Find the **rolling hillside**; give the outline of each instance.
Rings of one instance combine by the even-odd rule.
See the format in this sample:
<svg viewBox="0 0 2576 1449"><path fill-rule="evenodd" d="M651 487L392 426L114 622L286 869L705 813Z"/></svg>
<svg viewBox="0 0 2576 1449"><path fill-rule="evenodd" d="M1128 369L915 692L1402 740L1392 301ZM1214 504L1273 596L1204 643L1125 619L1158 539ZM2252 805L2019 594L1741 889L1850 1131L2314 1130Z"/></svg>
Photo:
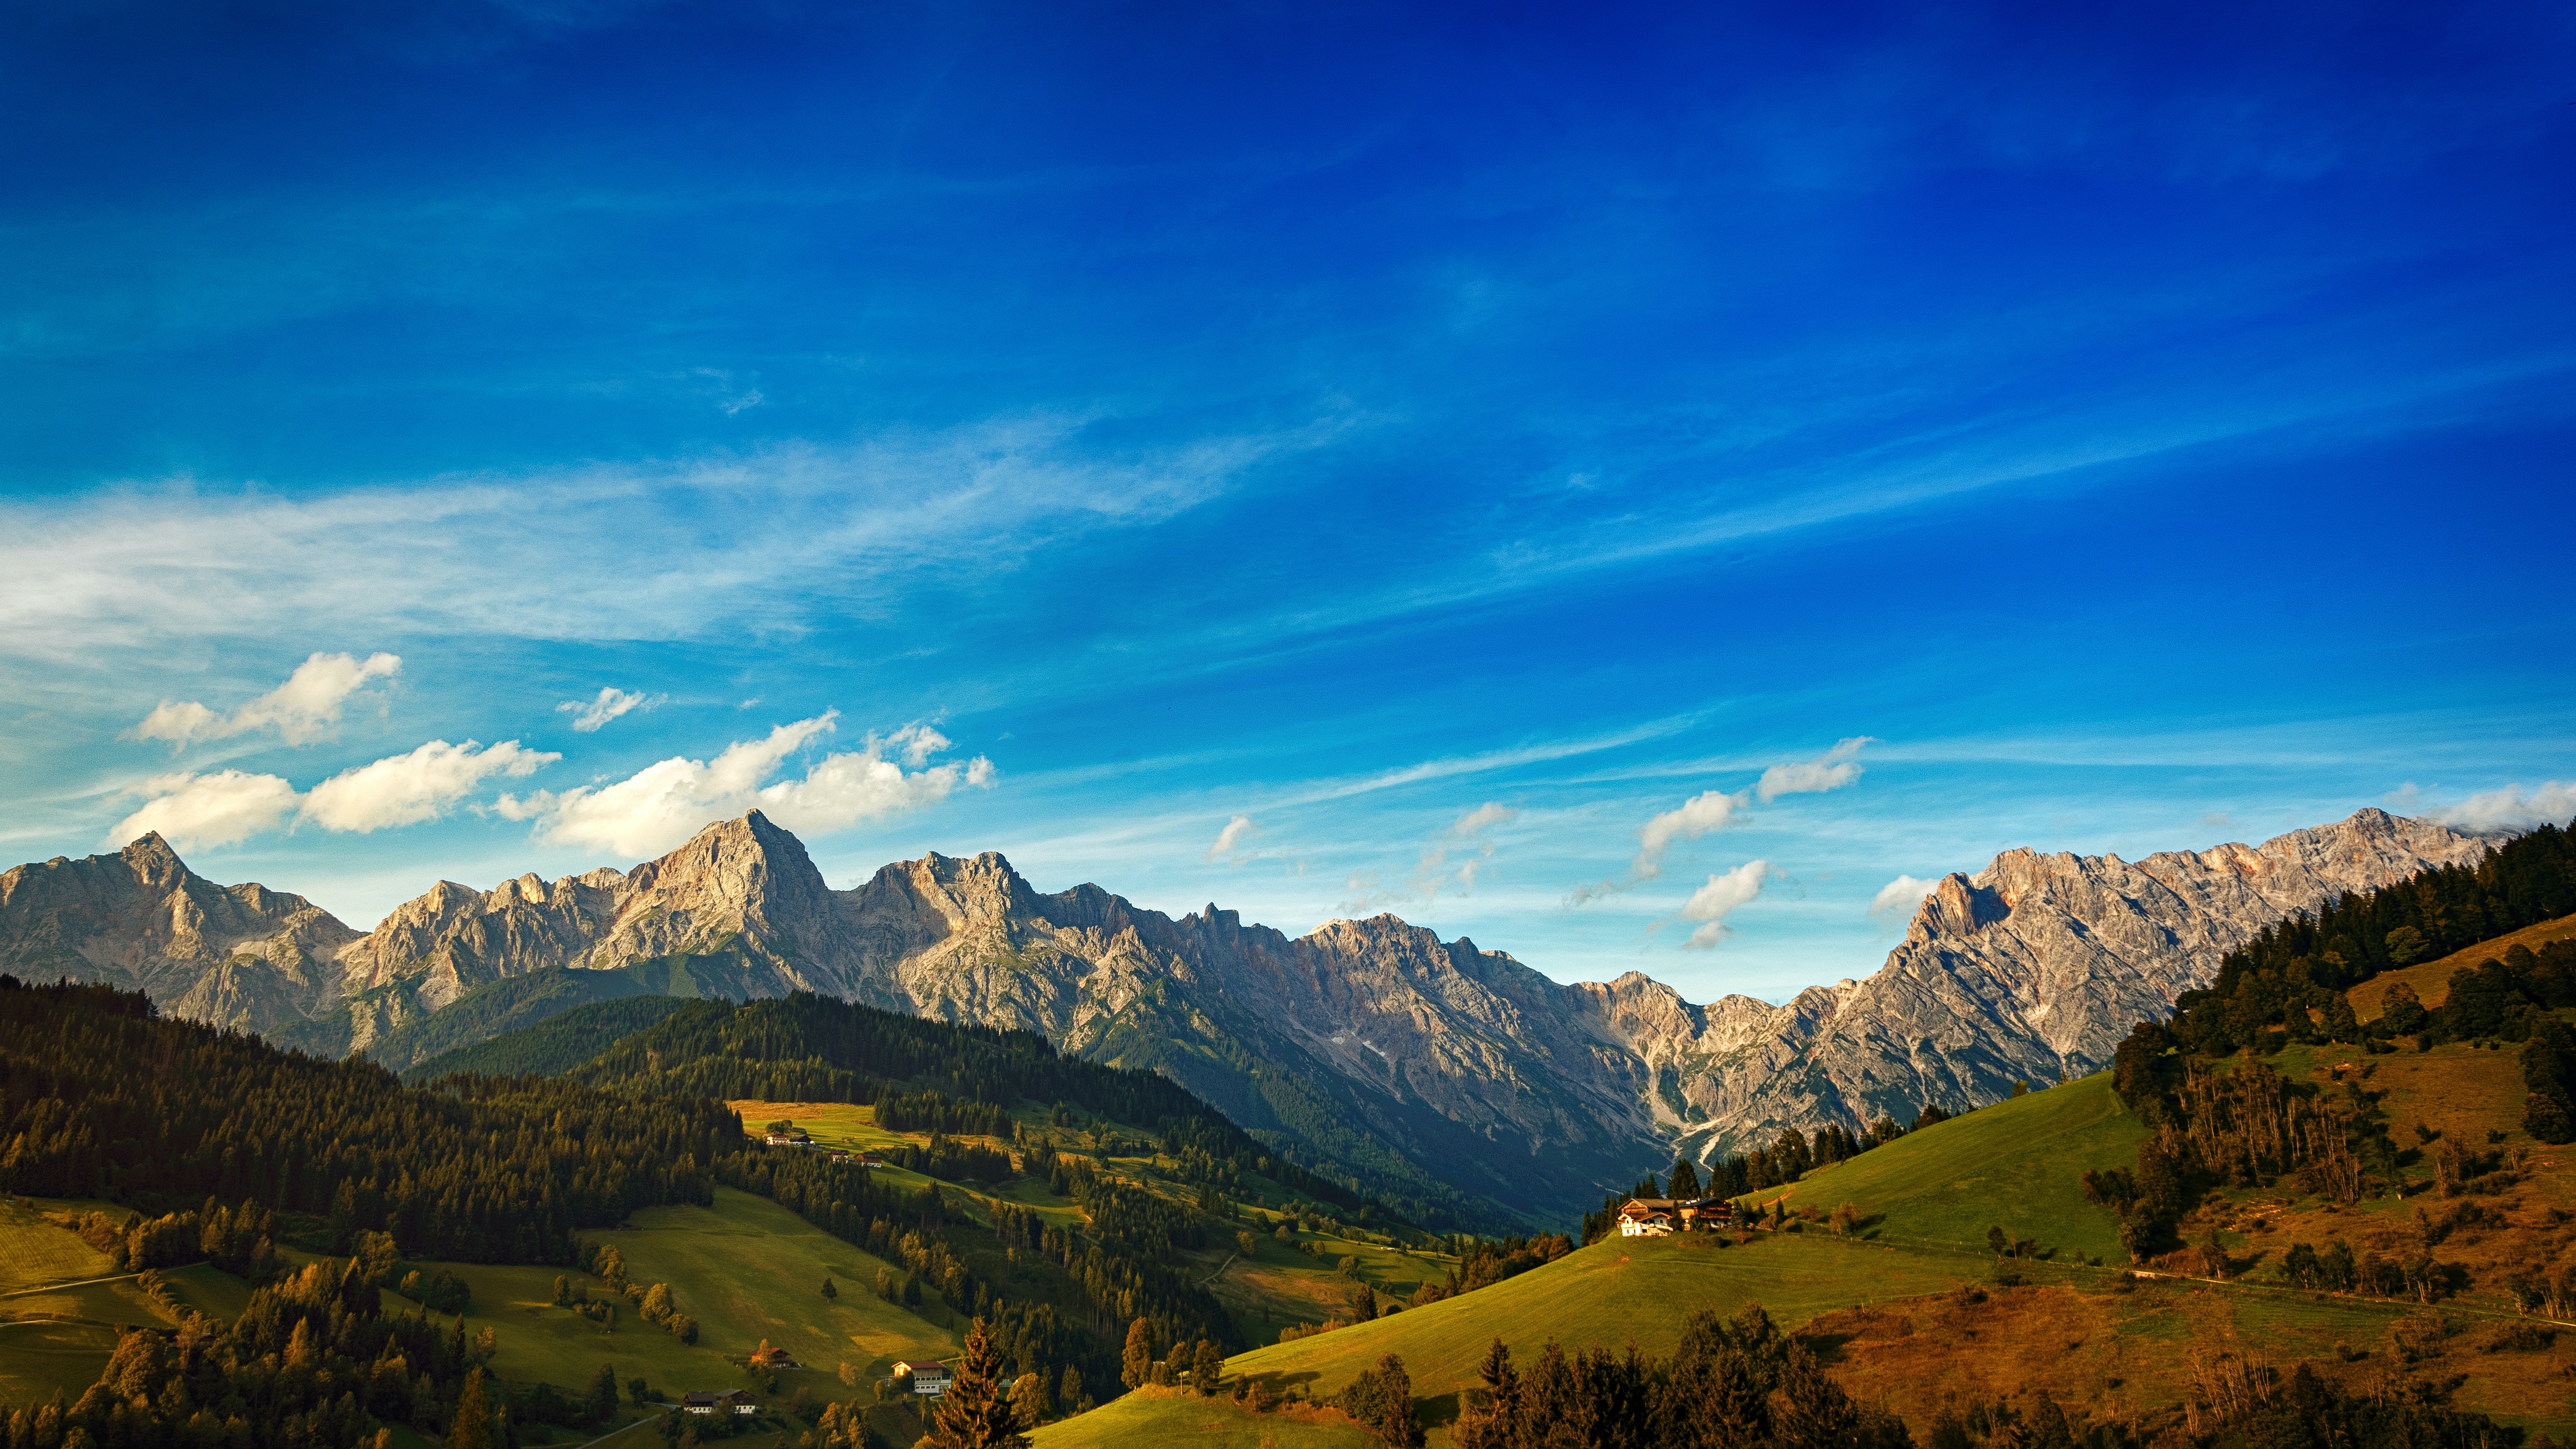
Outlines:
<svg viewBox="0 0 2576 1449"><path fill-rule="evenodd" d="M2352 987L2347 994L2357 1019L2366 1023L2382 1016L2389 991L2398 983L2405 983L2428 1009L2437 1008L2448 1000L2450 976L2456 971L2473 968L2489 960L2499 959L2516 946L2535 950L2548 943L2576 938L2576 916L2567 916L2533 925L2430 961L2384 972Z"/></svg>
<svg viewBox="0 0 2576 1449"><path fill-rule="evenodd" d="M1852 1159L1813 1172L1789 1188L1760 1191L1742 1201L1763 1204L1785 1198L1790 1210L1811 1206L1824 1213L1847 1201L1862 1210L1864 1231L1888 1240L1952 1249L1980 1249L1990 1225L2051 1248L2115 1264L2125 1261L2114 1212L2085 1202L2080 1182L2084 1170L2131 1167L2148 1129L2120 1105L2105 1072L1930 1126Z"/></svg>
<svg viewBox="0 0 2576 1449"><path fill-rule="evenodd" d="M401 1071L403 1081L415 1085L460 1072L490 1076L559 1075L584 1063L623 1038L662 1021L688 1003L682 998L654 994L613 998L570 1007L542 1021L428 1057Z"/></svg>

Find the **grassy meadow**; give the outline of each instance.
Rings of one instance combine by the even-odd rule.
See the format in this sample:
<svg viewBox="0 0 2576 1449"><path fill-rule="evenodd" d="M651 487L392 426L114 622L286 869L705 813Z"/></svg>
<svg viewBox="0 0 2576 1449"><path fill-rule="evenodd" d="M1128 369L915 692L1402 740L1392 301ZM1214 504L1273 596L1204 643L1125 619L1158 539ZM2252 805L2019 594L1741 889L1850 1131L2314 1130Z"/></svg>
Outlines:
<svg viewBox="0 0 2576 1449"><path fill-rule="evenodd" d="M101 1203L12 1198L0 1202L0 1401L23 1404L45 1400L58 1388L74 1398L98 1377L114 1347L120 1324L166 1324L169 1320L109 1258L84 1242L61 1221Z"/></svg>
<svg viewBox="0 0 2576 1449"><path fill-rule="evenodd" d="M2083 1170L2132 1167L2147 1130L2112 1094L2108 1072L1989 1106L1909 1135L1895 1143L1807 1175L1792 1187L1759 1191L1744 1200L1763 1204L1784 1197L1792 1209L1811 1205L1823 1213L1849 1201L1864 1215L1863 1231L1890 1240L1945 1247L1982 1249L1990 1225L2052 1249L2113 1263L2125 1262L2114 1212L2085 1202L2080 1183Z"/></svg>
<svg viewBox="0 0 2576 1449"><path fill-rule="evenodd" d="M1335 1409L1292 1406L1267 1415L1255 1413L1226 1397L1200 1398L1185 1389L1147 1389L1132 1392L1087 1414L1039 1428L1030 1435L1036 1449L1132 1449L1136 1445L1184 1442L1213 1449L1264 1449L1376 1449L1383 1441Z"/></svg>
<svg viewBox="0 0 2576 1449"><path fill-rule="evenodd" d="M2500 959L2517 944L2534 950L2549 942L2576 937L2576 915L2534 925L2440 958L2380 974L2351 988L2346 994L2358 1020L2366 1022L2383 1015L2388 992L2398 981L2407 984L2429 1010L2447 1002L2449 977L2457 970L2473 968L2491 959Z"/></svg>
<svg viewBox="0 0 2576 1449"><path fill-rule="evenodd" d="M1741 1246L1715 1235L1607 1240L1488 1288L1362 1325L1256 1349L1229 1360L1227 1372L1256 1375L1312 1398L1329 1398L1386 1352L1402 1355L1420 1396L1438 1398L1474 1381L1476 1363L1498 1335L1519 1355L1535 1354L1553 1337L1570 1346L1635 1343L1643 1352L1668 1352L1688 1315L1706 1308L1728 1315L1755 1301L1786 1326L1868 1296L1905 1297L1949 1289L1970 1269L1822 1234L1764 1234Z"/></svg>
<svg viewBox="0 0 2576 1449"><path fill-rule="evenodd" d="M713 1208L667 1207L638 1211L634 1229L594 1234L623 1254L631 1283L669 1283L678 1309L699 1320L700 1342L690 1347L643 1320L598 1280L570 1270L593 1298L618 1303L614 1332L552 1302L557 1267L441 1264L471 1286L468 1328L495 1327L498 1349L492 1371L505 1378L578 1390L603 1362L614 1366L621 1381L639 1376L670 1393L746 1385L741 1363L764 1338L794 1355L803 1368L780 1374L782 1393L806 1385L820 1398L845 1394L836 1371L845 1360L873 1379L900 1357L951 1355L959 1342L952 1333L872 1294L878 1261L810 1226L768 1199L718 1187ZM828 1301L819 1289L828 1272L842 1292ZM387 1295L388 1309L409 1310L409 1302Z"/></svg>

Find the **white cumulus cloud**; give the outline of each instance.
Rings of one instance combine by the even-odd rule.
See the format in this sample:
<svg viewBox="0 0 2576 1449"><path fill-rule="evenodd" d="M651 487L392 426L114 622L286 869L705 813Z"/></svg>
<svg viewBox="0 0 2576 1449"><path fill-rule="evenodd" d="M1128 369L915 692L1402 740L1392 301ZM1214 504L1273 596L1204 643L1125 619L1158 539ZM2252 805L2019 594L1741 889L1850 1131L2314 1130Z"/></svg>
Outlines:
<svg viewBox="0 0 2576 1449"><path fill-rule="evenodd" d="M335 833L362 833L434 819L494 777L522 777L561 756L525 748L513 739L486 748L471 740L459 745L433 739L410 752L344 771L300 795L284 777L231 770L202 774L180 773L153 777L133 789L146 803L111 830L110 843L118 846L156 829L179 850L229 844L297 821L309 821Z"/></svg>
<svg viewBox="0 0 2576 1449"><path fill-rule="evenodd" d="M1766 860L1752 860L1724 874L1714 874L1685 901L1678 914L1685 920L1701 923L1684 943L1684 949L1711 949L1731 931L1725 917L1758 897L1772 869Z"/></svg>
<svg viewBox="0 0 2576 1449"><path fill-rule="evenodd" d="M225 716L197 701L163 701L132 729L137 738L167 740L179 748L197 740L225 738L264 728L274 728L286 743L300 745L322 738L340 719L348 699L371 681L397 675L401 664L399 656L378 652L362 660L348 653L315 653L297 667L283 684Z"/></svg>
<svg viewBox="0 0 2576 1449"><path fill-rule="evenodd" d="M1939 878L1921 879L1901 874L1877 891L1866 912L1870 917L1883 917L1895 914L1909 914L1938 884Z"/></svg>
<svg viewBox="0 0 2576 1449"><path fill-rule="evenodd" d="M1446 833L1453 839L1474 839L1487 829L1516 819L1521 811L1495 802L1485 802L1474 809L1464 813L1451 825Z"/></svg>
<svg viewBox="0 0 2576 1449"><path fill-rule="evenodd" d="M178 773L155 777L141 783L133 792L145 796L145 803L111 829L107 844L117 848L156 831L178 852L231 844L279 826L298 806L298 796L289 782L279 776L227 770L205 774Z"/></svg>
<svg viewBox="0 0 2576 1449"><path fill-rule="evenodd" d="M711 762L675 757L650 765L625 780L520 798L503 795L495 808L507 818L536 820L538 838L553 843L593 845L629 857L653 856L678 845L710 821L757 808L791 831L823 835L875 817L921 807L946 797L960 786L989 787L996 773L987 757L927 767L927 757L950 747L947 738L918 723L884 736L870 734L860 750L826 755L801 778L764 784L794 751L835 727L838 711L775 727L765 739L733 743Z"/></svg>
<svg viewBox="0 0 2576 1449"><path fill-rule="evenodd" d="M2543 825L2566 825L2576 817L2576 783L2549 781L2529 792L2518 784L2475 795L2453 804L2428 811L2426 818L2462 830L2474 832L2527 831Z"/></svg>
<svg viewBox="0 0 2576 1449"><path fill-rule="evenodd" d="M557 705L557 713L573 713L572 728L579 733L596 732L612 721L638 708L649 708L661 702L662 696L649 697L642 693L604 686L593 700L585 701L567 701Z"/></svg>
<svg viewBox="0 0 2576 1449"><path fill-rule="evenodd" d="M1696 839L1723 828L1747 801L1747 792L1732 793L1710 790L1691 798L1678 808L1653 816L1640 832L1641 845L1630 870L1635 880L1650 880L1660 875L1663 856L1674 841Z"/></svg>
<svg viewBox="0 0 2576 1449"><path fill-rule="evenodd" d="M333 832L360 833L429 821L480 788L487 778L521 778L562 757L557 753L525 749L515 739L484 748L472 739L458 745L434 739L405 754L387 757L332 777L315 786L303 799L302 816Z"/></svg>
<svg viewBox="0 0 2576 1449"><path fill-rule="evenodd" d="M1800 763L1770 766L1753 787L1755 796L1766 804L1785 794L1822 793L1851 785L1861 776L1862 768L1853 758L1865 745L1876 742L1865 736L1842 740L1831 750L1813 760Z"/></svg>
<svg viewBox="0 0 2576 1449"><path fill-rule="evenodd" d="M1222 859L1231 859L1253 837L1259 833L1259 826L1248 816L1238 814L1231 817L1206 852L1205 859L1212 862Z"/></svg>

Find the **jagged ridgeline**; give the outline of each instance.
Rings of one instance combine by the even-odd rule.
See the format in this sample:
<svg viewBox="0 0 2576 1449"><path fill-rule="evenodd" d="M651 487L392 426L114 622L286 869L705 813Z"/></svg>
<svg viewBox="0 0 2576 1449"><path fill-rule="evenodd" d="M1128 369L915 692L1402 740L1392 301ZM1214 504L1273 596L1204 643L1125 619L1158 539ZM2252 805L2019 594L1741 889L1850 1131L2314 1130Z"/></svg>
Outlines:
<svg viewBox="0 0 2576 1449"><path fill-rule="evenodd" d="M2553 825L2513 839L2472 865L2436 867L2381 890L2357 892L2268 928L2249 945L2225 955L2215 981L2206 989L2181 993L2164 1039L2147 1023L2131 1038L2159 1055L2168 1044L2201 1054L2222 1055L2271 1033L2297 1040L2321 1040L2328 1030L2352 1040L2350 1005L2336 1015L2340 994L2382 972L2437 958L2576 911L2576 835ZM2140 1060L2124 1045L2123 1060ZM2326 1019L2312 1020L2311 1007Z"/></svg>
<svg viewBox="0 0 2576 1449"><path fill-rule="evenodd" d="M256 1037L157 1015L147 996L91 984L31 985L0 975L0 1190L40 1196L111 1199L148 1214L198 1208L212 1198L325 1218L335 1239L357 1230L391 1230L406 1256L482 1262L572 1263L579 1230L614 1225L642 1206L709 1202L715 1157L740 1148L740 1120L717 1101L664 1095L634 1096L567 1081L459 1079L439 1093L404 1086L385 1068L359 1059L328 1061L276 1050Z"/></svg>
<svg viewBox="0 0 2576 1449"><path fill-rule="evenodd" d="M1032 1032L937 1021L803 994L742 1004L708 1000L687 1003L657 1025L624 1038L568 1073L569 1081L643 1095L682 1093L719 1100L873 1103L926 1091L998 1107L1057 1104L1146 1130L1340 1208L1380 1210L1350 1184L1333 1180L1276 1156L1187 1089L1155 1072L1113 1067L1060 1055L1046 1039Z"/></svg>

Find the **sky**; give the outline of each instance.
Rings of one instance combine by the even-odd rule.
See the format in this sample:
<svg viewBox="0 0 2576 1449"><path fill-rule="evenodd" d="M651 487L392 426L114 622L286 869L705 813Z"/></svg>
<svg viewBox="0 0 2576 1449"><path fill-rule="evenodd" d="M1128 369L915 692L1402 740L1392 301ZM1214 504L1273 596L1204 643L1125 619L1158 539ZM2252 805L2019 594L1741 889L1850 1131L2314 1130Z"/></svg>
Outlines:
<svg viewBox="0 0 2576 1449"><path fill-rule="evenodd" d="M11 6L0 100L0 859L88 855L159 828L204 875L302 893L360 928L430 885L630 865L751 807L796 830L835 888L899 859L1000 850L1042 891L1090 881L1174 915L1213 903L1290 932L1384 910L1576 981L1643 969L1695 998L1786 995L1876 968L1929 883L2014 847L2137 855L2263 838L2375 805L2492 830L2576 817L2576 11L2553 5L1465 7L543 3L154 5Z"/></svg>

